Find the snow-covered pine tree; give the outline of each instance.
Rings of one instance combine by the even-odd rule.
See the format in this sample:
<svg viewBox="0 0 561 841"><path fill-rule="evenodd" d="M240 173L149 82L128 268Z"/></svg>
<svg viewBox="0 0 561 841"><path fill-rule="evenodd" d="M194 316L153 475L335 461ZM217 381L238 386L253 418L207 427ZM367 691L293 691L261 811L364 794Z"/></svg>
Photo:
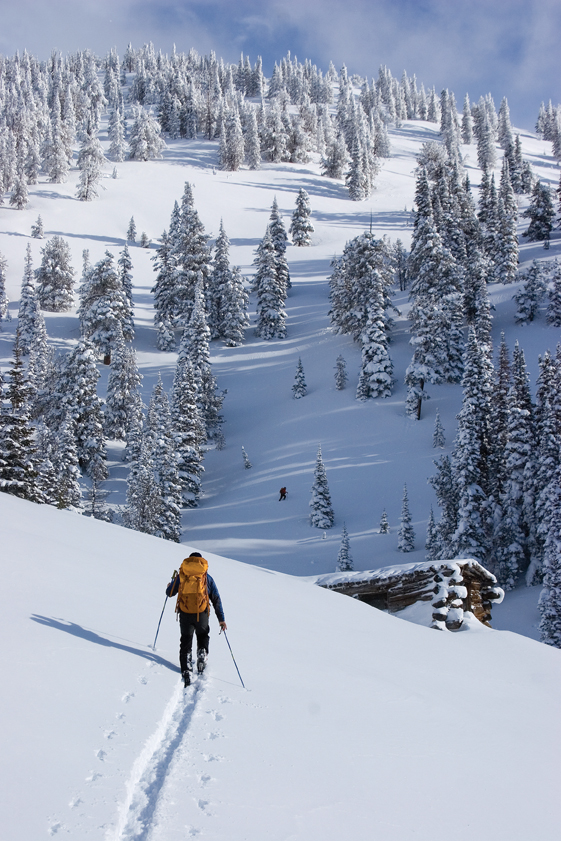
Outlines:
<svg viewBox="0 0 561 841"><path fill-rule="evenodd" d="M252 468L252 464L249 459L248 455L245 449L242 444L241 450L242 448L242 454L244 465L244 469L250 469Z"/></svg>
<svg viewBox="0 0 561 841"><path fill-rule="evenodd" d="M550 487L549 504L551 515L545 547L544 573L543 586L538 605L542 617L540 624L541 641L549 645L561 648L561 468L558 468Z"/></svg>
<svg viewBox="0 0 561 841"><path fill-rule="evenodd" d="M74 426L71 416L67 413L57 434L57 445L55 467L57 476L55 497L57 507L61 509L71 508L80 510L82 506L81 501L80 473Z"/></svg>
<svg viewBox="0 0 561 841"><path fill-rule="evenodd" d="M84 492L84 497L90 505L84 506L84 514L98 520L109 522L113 522L113 511L105 504L110 491L103 487L105 478L103 466L99 461L92 467L90 479L90 484Z"/></svg>
<svg viewBox="0 0 561 841"><path fill-rule="evenodd" d="M133 109L134 122L129 137L129 152L128 157L130 160L145 161L162 158L162 151L166 145L161 136L161 129L157 120L145 109L141 106L136 105Z"/></svg>
<svg viewBox="0 0 561 841"><path fill-rule="evenodd" d="M431 504L427 526L425 546L426 553L426 559L429 561L433 561L438 559L438 555L439 543L437 527L435 522L433 509Z"/></svg>
<svg viewBox="0 0 561 841"><path fill-rule="evenodd" d="M96 133L91 133L86 132L83 136L78 157L78 167L80 171L80 175L76 195L79 200L84 201L90 201L98 196L98 186L102 176L102 169L105 159L101 145Z"/></svg>
<svg viewBox="0 0 561 841"><path fill-rule="evenodd" d="M517 323L523 323L532 322L537 316L547 293L546 279L543 266L541 261L534 260L531 265L522 275L524 281L524 285L513 297L517 305L517 311L515 315L515 319Z"/></svg>
<svg viewBox="0 0 561 841"><path fill-rule="evenodd" d="M233 266L231 271L229 280L225 288L222 300L220 324L221 337L227 347L236 347L242 345L245 337L245 329L249 324L249 317L248 313L249 297L244 284L244 280L239 267Z"/></svg>
<svg viewBox="0 0 561 841"><path fill-rule="evenodd" d="M31 237L41 239L44 237L44 230L41 215L39 215L35 223L31 227Z"/></svg>
<svg viewBox="0 0 561 841"><path fill-rule="evenodd" d="M220 139L219 156L219 165L222 170L231 171L238 171L243 162L245 153L244 146L244 141L239 113L237 107L228 112L225 118L222 122L222 130Z"/></svg>
<svg viewBox="0 0 561 841"><path fill-rule="evenodd" d="M104 357L105 364L110 364L112 352L120 326L126 342L134 338L131 334L132 321L129 303L118 272L114 264L114 255L106 250L105 257L88 270L86 278L79 289L80 305L78 310L83 338L89 339Z"/></svg>
<svg viewBox="0 0 561 841"><path fill-rule="evenodd" d="M289 241L282 217L279 210L276 196L273 201L269 222L269 228L275 250L276 260L276 270L279 284L285 286L287 290L291 288L290 276L286 256L287 245Z"/></svg>
<svg viewBox="0 0 561 841"><path fill-rule="evenodd" d="M524 231L522 235L528 238L529 241L544 241L544 248L549 248L549 242L555 216L551 193L549 186L538 180L533 187L531 201L529 207L524 211L522 215L530 220L528 228Z"/></svg>
<svg viewBox="0 0 561 841"><path fill-rule="evenodd" d="M507 99L505 96L501 102L501 104L498 115L498 120L497 137L499 145L506 150L513 145L513 137L512 128L510 120L510 113Z"/></svg>
<svg viewBox="0 0 561 841"><path fill-rule="evenodd" d="M48 344L48 340L45 321L40 310L36 313L35 334L34 343L30 346L27 373L29 389L29 403L28 408L29 414L32 419L40 415L38 397L44 390L47 383L48 373L52 355L52 351Z"/></svg>
<svg viewBox="0 0 561 841"><path fill-rule="evenodd" d="M321 445L318 448L314 473L314 482L312 487L310 505L311 511L310 518L312 526L323 529L331 528L334 523L334 516L325 467L322 456Z"/></svg>
<svg viewBox="0 0 561 841"><path fill-rule="evenodd" d="M493 368L488 347L480 343L474 328L470 327L466 346L464 375L462 380L463 392L462 408L458 416L458 426L453 457L453 475L459 500L457 527L453 539L455 549L453 557L472 557L484 564L489 549L485 518L485 506L487 498L488 478L490 399L492 388Z"/></svg>
<svg viewBox="0 0 561 841"><path fill-rule="evenodd" d="M135 223L134 216L131 217L127 231L126 238L128 242L136 242L136 236L137 232Z"/></svg>
<svg viewBox="0 0 561 841"><path fill-rule="evenodd" d="M95 349L89 341L81 339L69 354L63 373L63 380L60 386L62 395L60 410L63 418L67 412L73 420L78 456L80 465L89 474L91 470L95 469L99 478L105 472L105 479L107 475L105 464L106 460L105 440L103 433L102 401L97 394L97 381L100 375L97 368Z"/></svg>
<svg viewBox="0 0 561 841"><path fill-rule="evenodd" d="M36 452L36 468L37 472L36 483L45 503L51 505L56 505L57 499L57 474L55 466L57 460L58 448L55 436L42 420L36 424L35 444Z"/></svg>
<svg viewBox="0 0 561 841"><path fill-rule="evenodd" d="M253 288L257 296L257 318L256 335L266 340L286 337L286 314L284 307L286 296L286 284L280 280L277 271L277 255L269 226L256 252L254 263L257 269L253 282Z"/></svg>
<svg viewBox="0 0 561 841"><path fill-rule="evenodd" d="M182 504L186 507L195 507L201 495L201 476L204 471L203 463L203 446L206 441L206 432L204 420L197 405L197 377L188 355L180 354L177 362L172 390L171 405L172 434L177 458L178 476L182 492Z"/></svg>
<svg viewBox="0 0 561 841"><path fill-rule="evenodd" d="M337 390L341 390L345 388L348 378L346 367L346 362L343 356L340 353L336 360L335 371L335 383Z"/></svg>
<svg viewBox="0 0 561 841"><path fill-rule="evenodd" d="M497 281L503 283L510 283L516 280L518 265L519 246L517 232L517 224L518 212L515 198L508 172L508 163L505 161L498 201L495 245L493 256L494 269L493 274ZM505 185L503 190L503 179Z"/></svg>
<svg viewBox="0 0 561 841"><path fill-rule="evenodd" d="M110 160L117 162L121 162L125 160L126 154L126 148L124 119L123 115L118 107L114 107L111 111L109 121L108 136L111 142L108 153Z"/></svg>
<svg viewBox="0 0 561 841"><path fill-rule="evenodd" d="M130 424L130 411L134 403L133 394L138 392L143 376L139 373L134 349L126 345L123 338L122 330L119 323L116 334L115 343L107 386L107 393L104 414L104 428L107 438L115 440L125 440L127 430Z"/></svg>
<svg viewBox="0 0 561 841"><path fill-rule="evenodd" d="M28 385L17 333L14 345L14 360L7 373L8 382L5 388L0 377L0 491L34 502L43 502L44 500L37 483L37 462L34 441L34 430L29 421L28 410ZM6 406L5 401L11 404Z"/></svg>
<svg viewBox="0 0 561 841"><path fill-rule="evenodd" d="M342 179L344 175L348 160L347 150L343 133L340 129L336 134L332 133L329 139L326 143L326 148L321 160L321 171L324 176L335 179Z"/></svg>
<svg viewBox="0 0 561 841"><path fill-rule="evenodd" d="M308 193L301 187L296 200L296 208L292 216L292 221L289 230L294 245L301 246L311 246L311 235L314 231L314 227L310 220L311 212L311 208Z"/></svg>
<svg viewBox="0 0 561 841"><path fill-rule="evenodd" d="M549 298L546 317L547 323L556 327L561 327L561 260L555 259L550 265L550 272L549 279L551 285L549 289Z"/></svg>
<svg viewBox="0 0 561 841"><path fill-rule="evenodd" d="M118 268L117 272L121 285L126 297L128 308L123 320L123 334L128 337L126 341L132 341L134 338L134 307L132 291L133 286L132 279L132 263L127 243L125 243L123 250L120 252L118 260Z"/></svg>
<svg viewBox="0 0 561 841"><path fill-rule="evenodd" d="M209 347L210 339L210 331L206 322L203 286L201 280L195 291L195 304L192 311L191 319L184 329L180 345L178 358L185 356L189 358L196 376L197 396L197 404L206 429L206 435L208 439L214 439L217 435L223 422L223 418L220 413L226 392L219 393L217 389L216 380L212 372Z"/></svg>
<svg viewBox="0 0 561 841"><path fill-rule="evenodd" d="M437 408L435 417L435 421L432 442L433 448L444 448L446 444L445 437L444 429L442 425L438 408Z"/></svg>
<svg viewBox="0 0 561 841"><path fill-rule="evenodd" d="M380 522L379 527L379 534L390 534L390 528L386 510L384 509L382 513Z"/></svg>
<svg viewBox="0 0 561 841"><path fill-rule="evenodd" d="M123 462L133 463L139 460L142 442L144 425L144 406L140 392L133 392L131 396L130 404L128 408L128 424L125 433L125 446L122 457Z"/></svg>
<svg viewBox="0 0 561 841"><path fill-rule="evenodd" d="M471 144L473 140L473 122L469 97L466 93L464 100L462 122L461 124L462 138L463 143L467 145Z"/></svg>
<svg viewBox="0 0 561 841"><path fill-rule="evenodd" d="M184 327L189 321L195 301L195 288L200 281L206 298L211 272L211 252L207 235L194 204L193 192L190 184L186 181L181 206L174 207L169 229L170 247L170 258L162 278L158 280L154 288L155 304L160 320L166 319L174 326Z"/></svg>
<svg viewBox="0 0 561 841"><path fill-rule="evenodd" d="M398 551L406 553L414 550L415 546L415 534L412 523L409 507L407 488L405 483L403 493L400 525L398 531Z"/></svg>
<svg viewBox="0 0 561 841"><path fill-rule="evenodd" d="M250 170L257 170L261 168L261 151L259 133L255 109L251 108L247 117L244 141L247 164Z"/></svg>
<svg viewBox="0 0 561 841"><path fill-rule="evenodd" d="M393 385L393 364L388 352L388 340L385 332L382 283L379 273L375 272L372 276L372 284L373 290L371 302L368 308L368 319L361 337L362 351L361 368L356 396L360 401L372 398L391 396Z"/></svg>
<svg viewBox="0 0 561 841"><path fill-rule="evenodd" d="M528 424L529 412L518 405L518 396L513 386L509 393L509 407L507 437L505 452L505 486L501 501L500 518L495 514L495 529L493 537L493 554L498 582L508 591L516 586L519 577L526 565L526 526L524 515L525 472L529 461L532 460L532 437Z"/></svg>
<svg viewBox="0 0 561 841"><path fill-rule="evenodd" d="M406 372L405 382L408 386L406 405L407 413L420 420L422 401L428 397L425 391L426 382L436 384L445 381L457 381L460 367L458 358L461 344L461 334L458 329L461 316L461 299L460 295L462 274L450 250L444 246L433 216L429 182L426 169L422 166L418 175L415 201L417 206L414 225L413 240L408 263L408 274L411 280L410 298L413 302L410 313L412 338L410 342L414 348L413 358Z"/></svg>
<svg viewBox="0 0 561 841"><path fill-rule="evenodd" d="M293 397L299 399L307 394L307 386L305 380L304 370L301 359L299 357L295 376L294 383L292 387Z"/></svg>
<svg viewBox="0 0 561 841"><path fill-rule="evenodd" d="M18 168L12 192L10 198L10 205L18 210L22 210L28 205L28 195L27 178L22 166L18 167Z"/></svg>
<svg viewBox="0 0 561 841"><path fill-rule="evenodd" d="M459 503L458 490L455 482L450 456L444 455L434 462L437 469L437 474L428 480L435 490L439 507L441 508L441 514L437 529L436 541L434 550L436 559L447 559L454 556L454 536L457 524Z"/></svg>
<svg viewBox="0 0 561 841"><path fill-rule="evenodd" d="M231 268L229 261L229 241L221 219L219 235L216 240L208 296L208 321L212 338L222 338L227 346L232 347L238 346L243 343L245 327L250 323L247 312L249 300L248 295L244 287L240 269L236 267Z"/></svg>
<svg viewBox="0 0 561 841"><path fill-rule="evenodd" d="M6 321L9 320L9 308L8 310L9 300L6 291L6 282L7 260L0 252L0 331L2 321Z"/></svg>
<svg viewBox="0 0 561 841"><path fill-rule="evenodd" d="M26 250L26 254L24 266L24 273L22 281L20 304L18 314L18 332L19 338L18 342L19 352L24 355L28 355L35 340L37 329L38 303L34 280L34 272L32 266L32 258L30 245L28 244Z"/></svg>
<svg viewBox="0 0 561 841"><path fill-rule="evenodd" d="M350 541L348 532L345 523L343 523L341 538L341 543L337 558L337 565L336 570L340 572L345 572L352 571L354 567L352 556L350 550Z"/></svg>
<svg viewBox="0 0 561 841"><path fill-rule="evenodd" d="M159 529L162 505L161 489L156 478L152 450L152 444L149 436L143 436L138 460L132 463L127 482L126 506L122 514L123 522L126 527L146 534L155 535Z"/></svg>
<svg viewBox="0 0 561 841"><path fill-rule="evenodd" d="M172 427L170 406L160 376L153 390L147 414L146 435L150 438L155 477L160 491L161 505L155 535L179 543L181 532L181 509L182 505L181 490L178 469L178 460L172 435Z"/></svg>
<svg viewBox="0 0 561 841"><path fill-rule="evenodd" d="M37 285L36 290L39 306L44 310L52 312L65 312L72 308L74 302L73 295L75 272L71 265L71 255L68 243L61 236L53 236L41 250L42 256L41 266L35 271Z"/></svg>

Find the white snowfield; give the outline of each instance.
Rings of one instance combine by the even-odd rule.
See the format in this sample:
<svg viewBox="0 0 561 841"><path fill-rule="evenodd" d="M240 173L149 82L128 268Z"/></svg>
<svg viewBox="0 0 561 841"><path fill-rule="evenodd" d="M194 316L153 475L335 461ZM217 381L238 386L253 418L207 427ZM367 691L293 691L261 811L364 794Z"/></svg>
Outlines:
<svg viewBox="0 0 561 841"><path fill-rule="evenodd" d="M297 578L206 553L225 606L230 642L247 690L242 688L227 646L213 617L208 671L184 695L177 667L178 632L171 600L165 610L156 652L151 647L170 574L192 549L2 494L0 500L2 542L0 614L2 624L0 717L2 722L0 838L10 841L32 841L46 837L116 841L171 841L193 837L234 841L339 841L346 838L386 841L432 841L436 837L517 841L558 839L561 826L559 789L561 652L511 632L443 633L411 624Z"/></svg>

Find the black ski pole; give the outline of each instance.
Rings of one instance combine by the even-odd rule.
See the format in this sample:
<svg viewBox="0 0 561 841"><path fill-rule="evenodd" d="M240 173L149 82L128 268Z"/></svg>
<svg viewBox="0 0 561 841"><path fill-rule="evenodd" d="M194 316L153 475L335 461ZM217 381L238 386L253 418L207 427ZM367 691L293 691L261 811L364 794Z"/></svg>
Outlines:
<svg viewBox="0 0 561 841"><path fill-rule="evenodd" d="M243 688L245 689L245 686L236 662L225 630L223 632L229 648L235 666L239 677Z"/></svg>
<svg viewBox="0 0 561 841"><path fill-rule="evenodd" d="M167 602L168 598L166 594L166 596L158 625L154 641L152 648L155 652L156 641L158 636L161 623ZM175 569L172 578L172 583L177 575L177 571Z"/></svg>

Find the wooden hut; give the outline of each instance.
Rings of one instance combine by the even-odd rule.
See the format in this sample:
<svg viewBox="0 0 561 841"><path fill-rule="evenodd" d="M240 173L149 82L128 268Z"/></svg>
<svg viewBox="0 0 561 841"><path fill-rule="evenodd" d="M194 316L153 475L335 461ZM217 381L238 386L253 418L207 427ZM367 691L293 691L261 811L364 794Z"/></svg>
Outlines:
<svg viewBox="0 0 561 841"><path fill-rule="evenodd" d="M463 626L465 612L470 612L481 622L490 627L492 602L500 603L504 596L503 590L497 586L497 578L474 559L455 559L449 560L399 565L368 571L336 573L319 576L314 580L319 586L354 597L375 607L394 614L417 603L430 603L430 626L438 629L457 630Z"/></svg>

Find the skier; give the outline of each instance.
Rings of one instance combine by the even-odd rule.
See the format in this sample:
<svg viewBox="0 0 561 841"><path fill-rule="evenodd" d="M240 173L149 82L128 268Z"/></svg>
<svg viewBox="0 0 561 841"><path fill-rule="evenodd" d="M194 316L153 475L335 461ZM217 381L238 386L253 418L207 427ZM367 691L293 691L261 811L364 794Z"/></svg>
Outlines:
<svg viewBox="0 0 561 841"><path fill-rule="evenodd" d="M185 687L190 685L190 674L193 668L192 659L192 642L194 633L197 639L197 669L200 674L204 671L208 655L210 629L209 624L210 602L212 602L221 630L227 630L220 596L214 580L208 573L208 563L199 552L193 552L182 562L179 572L167 586L165 594L169 597L177 596L176 610L180 625L180 651L179 656L181 672Z"/></svg>
<svg viewBox="0 0 561 841"><path fill-rule="evenodd" d="M287 491L286 487L281 487L279 501L284 500L287 498Z"/></svg>

